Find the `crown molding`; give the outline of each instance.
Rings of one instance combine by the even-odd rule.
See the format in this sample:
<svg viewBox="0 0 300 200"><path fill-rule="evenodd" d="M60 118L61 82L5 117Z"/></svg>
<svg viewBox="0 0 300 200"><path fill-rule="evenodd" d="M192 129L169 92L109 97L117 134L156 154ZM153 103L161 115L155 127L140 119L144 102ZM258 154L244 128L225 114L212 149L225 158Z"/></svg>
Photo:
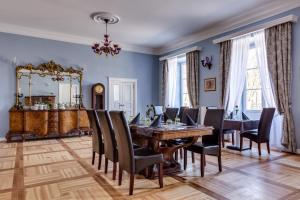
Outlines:
<svg viewBox="0 0 300 200"><path fill-rule="evenodd" d="M59 41L78 44L86 45L90 45L99 40L100 39L85 37L69 34L67 34L56 32L44 30L15 25L4 23L0 23L0 32L15 34L19 35L46 39ZM135 45L131 45L123 43L119 42L121 43L119 43L122 49L126 51L142 53L147 54L156 55L155 49L147 47Z"/></svg>
<svg viewBox="0 0 300 200"><path fill-rule="evenodd" d="M286 1L277 0L256 8L243 13L243 14L232 17L212 25L206 28L206 30L195 33L188 36L181 37L176 40L169 43L159 48L155 49L155 52L161 55L165 54L172 51L182 48L215 36L240 28L245 26L259 21L273 16L287 11L300 6L300 0L284 0Z"/></svg>

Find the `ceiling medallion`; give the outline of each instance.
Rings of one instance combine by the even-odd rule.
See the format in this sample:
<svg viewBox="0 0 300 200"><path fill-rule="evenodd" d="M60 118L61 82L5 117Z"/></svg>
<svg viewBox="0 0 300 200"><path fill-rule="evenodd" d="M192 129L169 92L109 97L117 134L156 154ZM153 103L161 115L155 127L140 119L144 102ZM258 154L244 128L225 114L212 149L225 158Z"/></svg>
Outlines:
<svg viewBox="0 0 300 200"><path fill-rule="evenodd" d="M121 19L117 16L110 13L104 12L99 12L91 15L91 17L96 23L104 22L106 27L106 32L105 32L103 41L96 43L92 45L93 52L99 55L105 54L107 57L109 54L113 56L119 54L119 53L121 50L120 46L117 44L112 44L112 42L109 38L109 36L107 33L107 25L110 24L114 24L119 22L120 20Z"/></svg>

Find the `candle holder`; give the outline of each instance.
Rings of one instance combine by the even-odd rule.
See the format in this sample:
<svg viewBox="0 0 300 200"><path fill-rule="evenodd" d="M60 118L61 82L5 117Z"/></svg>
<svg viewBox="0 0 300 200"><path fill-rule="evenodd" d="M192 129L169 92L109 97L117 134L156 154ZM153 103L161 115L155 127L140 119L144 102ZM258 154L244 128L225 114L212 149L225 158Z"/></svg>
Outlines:
<svg viewBox="0 0 300 200"><path fill-rule="evenodd" d="M20 103L20 98L24 97L23 96L23 93L17 93L15 94L16 98L16 101L15 108L19 109L23 109L23 106L21 102Z"/></svg>

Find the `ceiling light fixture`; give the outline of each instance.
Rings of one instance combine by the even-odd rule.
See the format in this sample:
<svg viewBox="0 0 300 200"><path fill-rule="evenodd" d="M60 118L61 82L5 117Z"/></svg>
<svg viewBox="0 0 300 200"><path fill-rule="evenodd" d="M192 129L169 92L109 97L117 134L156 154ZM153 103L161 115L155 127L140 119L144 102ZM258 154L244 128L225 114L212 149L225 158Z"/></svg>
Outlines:
<svg viewBox="0 0 300 200"><path fill-rule="evenodd" d="M99 12L91 15L91 17L94 21L98 23L100 22L104 22L106 27L106 32L105 32L103 41L96 43L92 45L93 52L99 55L101 55L104 53L107 57L109 54L113 56L119 54L121 50L121 47L117 44L112 44L112 42L109 38L109 36L107 32L107 25L110 24L114 24L119 22L120 18L117 16L110 13L104 12ZM101 44L102 42L102 46Z"/></svg>

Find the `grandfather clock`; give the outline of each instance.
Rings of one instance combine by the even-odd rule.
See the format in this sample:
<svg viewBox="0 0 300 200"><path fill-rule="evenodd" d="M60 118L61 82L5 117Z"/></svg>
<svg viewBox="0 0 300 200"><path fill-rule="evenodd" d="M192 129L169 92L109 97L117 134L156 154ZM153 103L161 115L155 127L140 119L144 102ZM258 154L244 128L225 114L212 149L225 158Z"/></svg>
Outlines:
<svg viewBox="0 0 300 200"><path fill-rule="evenodd" d="M92 108L95 109L99 109L104 110L105 108L105 89L104 85L100 83L97 83L92 86Z"/></svg>

